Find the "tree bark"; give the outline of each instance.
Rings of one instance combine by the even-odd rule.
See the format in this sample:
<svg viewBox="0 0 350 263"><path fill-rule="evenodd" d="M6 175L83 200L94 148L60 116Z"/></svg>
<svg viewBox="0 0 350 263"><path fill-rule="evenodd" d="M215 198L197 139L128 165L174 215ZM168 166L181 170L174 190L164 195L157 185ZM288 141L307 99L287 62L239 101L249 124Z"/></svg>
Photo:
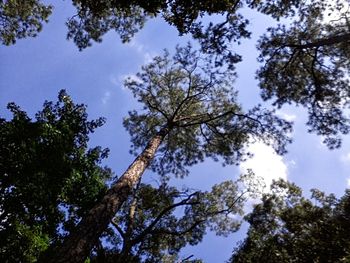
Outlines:
<svg viewBox="0 0 350 263"><path fill-rule="evenodd" d="M129 213L129 217L126 231L123 238L123 245L121 250L120 257L121 259L126 258L130 255L131 250L132 246L131 241L134 224L135 215L137 204L138 199L137 201L136 193L139 187L140 181L139 179L137 189L134 189L133 198L133 199L130 206ZM124 262L128 262L126 261L124 260ZM120 261L123 262L123 260Z"/></svg>
<svg viewBox="0 0 350 263"><path fill-rule="evenodd" d="M117 181L107 192L101 201L94 206L76 227L75 231L70 234L61 245L53 249L53 254L49 258L45 257L40 260L41 262L50 263L79 263L83 262L88 256L93 247L97 242L99 238L123 203L132 192L133 187L137 184L145 170L153 159L157 150L164 138L168 134L169 130L166 126L158 132L148 143L143 151L133 162L124 173Z"/></svg>

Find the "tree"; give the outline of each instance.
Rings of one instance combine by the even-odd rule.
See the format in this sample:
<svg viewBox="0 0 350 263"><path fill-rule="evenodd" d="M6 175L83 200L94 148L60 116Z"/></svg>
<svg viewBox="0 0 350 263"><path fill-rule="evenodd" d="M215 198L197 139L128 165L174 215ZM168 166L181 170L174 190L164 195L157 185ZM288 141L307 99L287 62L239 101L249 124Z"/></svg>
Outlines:
<svg viewBox="0 0 350 263"><path fill-rule="evenodd" d="M162 0L138 1L73 0L77 13L67 21L68 31L67 38L72 39L81 50L91 45L93 41L101 42L104 34L111 30L116 30L124 42L129 41L134 34L143 27L147 19L160 16L170 25L176 27L180 35L189 34L198 41L202 52L214 56L217 64L226 64L233 68L243 58L232 49L232 43L240 44L242 40L250 37L251 33L248 29L249 20L241 14L241 10L249 8L259 13L265 14L282 23L268 29L267 33L259 40L258 47L260 53L259 60L263 63L257 73L264 99L274 99L274 104L279 107L291 102L303 106L308 110L309 118L307 123L310 132L314 132L324 137L326 145L332 149L341 146L341 135L349 133L350 127L349 119L343 112L349 105L349 85L348 81L349 63L349 10L346 6L346 0L328 1L324 0L306 1L297 0L289 1L227 0L223 1L215 0L188 1L178 0L166 1ZM37 1L13 1L0 4L0 20L4 26L0 38L4 44L14 43L16 38L35 35L49 14L51 9ZM215 15L215 22L207 23L201 18Z"/></svg>
<svg viewBox="0 0 350 263"><path fill-rule="evenodd" d="M182 1L178 0L168 1L108 1L77 0L73 1L78 13L68 20L68 39L72 39L81 50L91 45L93 41L101 42L104 34L111 30L117 31L125 43L143 26L147 19L160 15L171 25L176 27L180 35L189 34L200 43L201 51L214 56L217 64L226 64L233 68L241 60L241 56L231 49L231 42L240 43L242 39L250 37L251 33L247 28L249 21L239 13L245 7L270 16L278 21L283 18L288 18L282 24L269 28L267 33L260 40L258 46L261 52L259 59L263 63L257 74L264 99L276 98L274 104L279 107L294 102L307 108L309 116L309 130L325 137L324 141L331 149L341 147L341 134L347 134L350 129L349 119L343 112L349 105L348 79L349 65L349 11L344 0L328 1L321 0L308 2L298 0L290 1L242 1L238 0L222 1ZM35 35L51 12L51 7L43 5L40 1L9 1L0 4L0 21L3 21L2 42L6 44L14 43L16 38ZM220 14L223 20L216 23L203 23L202 16ZM326 22L325 15L333 17Z"/></svg>
<svg viewBox="0 0 350 263"><path fill-rule="evenodd" d="M147 18L151 18L159 14L171 25L176 27L180 35L189 34L199 42L202 52L214 56L218 64L226 64L232 67L242 59L231 47L233 42L239 44L242 40L250 37L251 33L247 27L249 22L239 11L249 8L283 22L274 27L270 27L258 43L258 48L260 52L259 61L263 63L257 73L264 100L274 99L274 104L279 107L289 103L295 103L304 106L308 111L309 119L307 123L310 132L314 132L324 137L325 144L331 149L341 147L341 134L348 134L350 130L350 120L343 111L350 105L349 82L348 75L350 71L349 57L350 51L349 44L350 40L349 27L350 11L345 0L328 1L322 0L308 2L299 0L289 1L245 1L239 0L215 1L211 0L195 1L147 1L115 2L109 1L75 0L78 12L68 23L69 30L68 38L72 38L79 48L83 49L91 44L91 40L101 41L103 34L112 29L116 29L124 41L128 41L133 34L142 27ZM217 18L218 22L203 23L202 16L221 15L221 20ZM133 22L129 21L131 12L133 17Z"/></svg>
<svg viewBox="0 0 350 263"><path fill-rule="evenodd" d="M263 196L261 203L256 206L251 214L245 218L250 224L247 238L235 249L229 262L348 262L350 259L350 241L348 235L350 228L350 193L349 188L339 200L333 194L327 195L316 189L311 190L312 196L311 200L302 196L302 192L300 188L293 184L281 180L273 183L271 187L272 192Z"/></svg>
<svg viewBox="0 0 350 263"><path fill-rule="evenodd" d="M130 133L133 146L132 151L138 156L125 172L112 186L103 198L82 220L77 227L75 232L68 237L63 244L56 249L51 261L60 262L79 262L83 261L122 205L132 193L132 189L136 186L148 166L154 171L164 176L171 174L182 177L188 173L187 167L202 161L207 157L220 160L225 164L233 164L237 163L246 157L244 147L251 139L259 139L274 147L277 152L285 153L285 144L290 141L288 133L291 129L291 124L275 116L271 112L257 107L245 113L236 101L236 93L232 88L233 76L228 68L215 67L206 59L201 57L188 46L183 48L178 48L172 59L167 51L163 57L156 57L150 65L145 66L135 79L129 78L125 85L131 90L142 106L144 111L131 111L123 123ZM136 151L143 148L140 154Z"/></svg>
<svg viewBox="0 0 350 263"><path fill-rule="evenodd" d="M12 112L13 116L11 120L0 119L0 262L34 262L42 251L46 250L51 243L57 242L70 232L77 222L106 191L105 180L112 176L109 169L100 167L99 162L107 156L108 151L99 147L88 149L88 135L104 123L103 118L88 122L85 105L75 105L64 91L60 91L58 103L45 102L43 110L37 113L34 121L29 118L26 113L13 103L8 103L8 109Z"/></svg>
<svg viewBox="0 0 350 263"><path fill-rule="evenodd" d="M208 228L218 234L225 236L238 230L243 212L243 207L248 198L257 196L258 189L258 183L252 173L240 177L237 181L227 181L213 186L211 192L195 191L186 188L181 190L170 186L165 182L156 188L148 184L139 184L120 209L112 221L112 226L102 238L108 245L94 252L91 262L164 262L167 257L172 257L172 262L179 260L178 251L187 245L196 245L201 241Z"/></svg>
<svg viewBox="0 0 350 263"><path fill-rule="evenodd" d="M338 1L312 1L298 11L298 15L290 25L279 25L274 28L269 28L267 34L261 38L258 48L261 50L260 61L264 63L258 73L263 99L274 99L274 104L280 107L285 104L294 102L307 108L309 116L308 124L310 132L314 132L325 137L324 142L332 149L341 146L341 134L348 134L350 130L350 121L343 111L349 107L350 99L349 87L350 57L350 49L349 44L350 40L349 27L350 10L346 6L346 1L336 0Z"/></svg>
<svg viewBox="0 0 350 263"><path fill-rule="evenodd" d="M48 22L48 18L52 11L52 6L43 4L41 1L35 0L28 0L24 1L18 0L9 0L5 1L0 1L0 43L7 45L14 44L17 39L28 37L35 37L41 30L44 22Z"/></svg>
<svg viewBox="0 0 350 263"><path fill-rule="evenodd" d="M1 169L0 186L0 221L1 253L0 258L2 262L35 262L41 253L45 253L50 244L55 244L68 235L78 222L104 193L106 189L104 182L112 175L111 171L98 165L102 158L106 157L107 149L103 150L99 147L87 149L88 134L104 123L103 118L88 122L85 105L75 105L63 89L57 103L45 102L43 110L37 113L34 122L15 103L9 103L8 107L13 114L12 120L0 119L0 165ZM229 181L214 186L211 192L194 191L186 188L180 191L164 182L158 188L145 184L138 184L112 221L117 233L110 226L99 240L109 239L107 248L100 242L95 246L91 258L92 262L100 262L117 261L122 262L141 261L140 256L151 262L158 260L176 260L179 250L187 244L198 244L208 228L222 235L226 235L239 229L240 219L231 217L242 215L242 208L247 198L256 193L256 180L250 172L235 182ZM181 216L178 208L185 208ZM107 249L112 245L113 249Z"/></svg>
<svg viewBox="0 0 350 263"><path fill-rule="evenodd" d="M77 13L67 21L68 31L67 38L73 40L80 50L90 46L93 41L100 42L104 34L111 30L115 30L120 36L123 42L129 41L131 37L143 27L147 19L151 19L160 15L169 25L176 27L180 35L191 34L193 38L199 41L203 52L216 56L218 64L227 63L233 67L235 63L241 61L241 57L230 48L231 42L239 43L242 39L251 37L247 27L249 21L239 12L244 8L249 8L271 16L276 19L291 16L295 13L295 9L303 5L303 1L299 0L289 1L274 1L208 0L194 1L174 0L170 1L160 0L145 1L135 0L131 1L79 0L74 0L73 5L77 8ZM17 8L28 10L28 15L20 17L13 11L8 13L4 12L4 20L23 21L39 24L47 18L46 14L36 16L30 20L31 15L36 14L36 10L31 6L38 6L48 8L43 5L40 0L31 0L31 5L27 6L20 1L10 1L15 3ZM216 15L217 23L205 23L202 17ZM6 5L2 5L0 9L5 9ZM24 28L23 33L28 29Z"/></svg>

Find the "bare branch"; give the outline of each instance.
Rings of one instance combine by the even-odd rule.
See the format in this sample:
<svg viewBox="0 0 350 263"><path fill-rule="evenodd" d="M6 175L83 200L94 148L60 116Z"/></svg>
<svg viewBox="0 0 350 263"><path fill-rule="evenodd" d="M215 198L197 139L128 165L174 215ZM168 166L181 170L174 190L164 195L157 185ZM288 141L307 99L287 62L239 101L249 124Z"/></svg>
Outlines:
<svg viewBox="0 0 350 263"><path fill-rule="evenodd" d="M114 220L116 219L112 219L111 222L111 223L116 229L123 239L124 241L125 237L125 233L123 231L115 221Z"/></svg>
<svg viewBox="0 0 350 263"><path fill-rule="evenodd" d="M188 202L190 201L192 197L198 194L198 192L193 192L195 193L190 194L187 198L179 202L167 207L161 211L157 217L153 220L151 224L147 227L135 238L130 242L134 245L138 243L148 234L149 234L156 225L162 218L162 217L175 208L179 206L186 205L195 205L200 203L198 201L194 202Z"/></svg>
<svg viewBox="0 0 350 263"><path fill-rule="evenodd" d="M169 119L165 112L160 109L159 107L152 105L150 101L148 99L146 102L149 107L154 110L159 112L160 113L165 117L168 122L169 120Z"/></svg>

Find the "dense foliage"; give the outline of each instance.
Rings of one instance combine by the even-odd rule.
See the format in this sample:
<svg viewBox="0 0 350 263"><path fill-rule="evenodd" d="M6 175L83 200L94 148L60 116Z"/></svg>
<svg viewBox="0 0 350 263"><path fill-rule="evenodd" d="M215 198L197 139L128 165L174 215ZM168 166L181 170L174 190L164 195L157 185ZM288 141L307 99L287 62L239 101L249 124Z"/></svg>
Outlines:
<svg viewBox="0 0 350 263"><path fill-rule="evenodd" d="M285 145L290 142L289 133L291 129L291 124L275 115L273 111L266 110L259 106L253 108L245 112L239 104L234 86L235 77L232 71L226 67L216 67L208 57L202 56L188 45L184 47L177 47L176 52L172 58L168 52L161 56L154 58L153 62L143 67L141 71L135 77L127 79L125 83L143 107L143 110L129 112L129 117L125 118L124 125L130 134L132 143L132 152L136 154L138 149L143 149L151 138L163 129L167 128L167 133L158 150L159 156L154 159L151 165L154 171L162 175L171 173L177 176L185 176L188 171L185 167L201 162L208 156L216 161L221 159L224 164L236 164L247 157L244 146L248 144L251 139L260 140L273 147L278 153L282 154L286 152Z"/></svg>
<svg viewBox="0 0 350 263"><path fill-rule="evenodd" d="M257 72L263 99L274 99L276 105L280 107L287 103L297 103L307 108L309 115L309 131L324 136L325 143L331 148L339 147L341 143L341 135L349 133L350 127L349 118L342 112L349 107L349 84L348 80L349 64L349 11L347 0L330 1L326 0L305 1L299 0L287 1L233 0L217 1L209 0L195 1L173 0L169 1L161 0L146 1L74 0L73 4L78 12L67 21L68 31L67 37L75 42L81 50L91 45L93 41L102 42L102 36L111 30L116 30L124 42L129 40L145 23L148 18L161 17L170 25L176 27L180 35L189 34L200 43L201 52L212 55L217 65L226 65L232 68L243 59L235 52L233 43L240 44L242 40L250 37L251 33L248 26L250 22L241 12L250 9L273 18L276 22L259 41L261 67ZM45 5L40 0L22 1L0 1L0 40L5 44L15 43L16 38L36 35L51 12L51 6Z"/></svg>
<svg viewBox="0 0 350 263"><path fill-rule="evenodd" d="M36 0L28 0L24 1L18 0L0 0L0 42L6 45L14 44L17 39L28 37L34 37L41 31L44 22L48 22L48 18L52 11L52 5L46 5L40 1Z"/></svg>
<svg viewBox="0 0 350 263"><path fill-rule="evenodd" d="M13 116L11 120L0 119L0 262L34 262L42 250L46 250L49 245L58 241L75 226L77 222L100 197L106 190L105 181L111 174L109 169L100 167L99 162L107 156L107 151L97 147L88 149L88 134L103 124L103 119L88 122L85 106L74 104L65 92L61 90L58 103L45 102L43 110L37 113L34 121L14 103L7 104Z"/></svg>
<svg viewBox="0 0 350 263"><path fill-rule="evenodd" d="M284 104L294 102L307 108L309 116L308 126L309 130L325 137L324 142L331 148L339 147L341 142L340 134L347 134L350 130L350 120L344 111L350 104L349 82L350 60L350 47L349 20L350 10L346 1L336 1L312 1L300 10L292 23L284 24L268 29L268 33L260 40L258 48L261 52L260 59L262 66L258 73L263 99L273 99L276 105L280 107Z"/></svg>
<svg viewBox="0 0 350 263"><path fill-rule="evenodd" d="M69 234L76 224L102 196L106 189L104 182L112 175L110 170L99 166L101 159L106 157L108 151L98 148L88 149L88 135L103 124L103 119L88 122L85 105L75 105L65 91L60 91L58 103L45 102L43 110L37 113L34 121L14 103L7 105L13 115L11 120L1 119L0 126L1 135L0 140L1 201L0 206L1 212L0 241L2 262L35 262L44 251L50 258L51 252L47 250L50 245L58 244L65 235ZM196 191L186 188L179 190L168 185L165 181L156 188L148 184L139 183L114 217L109 227L103 234L91 253L91 262L147 262L164 261L172 262L179 258L179 250L188 244L194 245L200 243L208 228L220 235L227 235L239 229L244 204L248 198L256 195L259 184L250 172L235 182L229 181L215 185L210 192ZM198 259L190 262L200 262Z"/></svg>
<svg viewBox="0 0 350 263"><path fill-rule="evenodd" d="M129 41L132 36L143 27L147 19L151 19L160 16L170 25L176 27L180 35L191 34L193 38L199 40L203 52L217 56L217 63L226 62L232 66L241 60L240 56L230 49L230 42L240 43L242 38L249 38L251 34L247 28L249 21L239 12L244 8L249 8L277 19L294 15L295 9L302 5L303 1L298 0L290 1L270 1L210 0L194 1L174 0L168 1L162 0L142 1L138 0L128 1L121 0L117 1L105 0L74 0L73 4L76 8L76 14L67 20L68 32L67 37L73 40L80 49L90 46L93 41L101 42L104 34L111 30L115 30L124 42ZM40 31L42 23L46 21L52 7L44 4L40 0L22 1L12 0L1 3L0 8L3 13L1 17L5 25L11 30L4 30L2 41L5 45L14 43L16 39L26 36L33 36L31 27L22 27L22 21L25 25L36 26L34 32ZM207 23L203 21L203 16L216 16L217 23ZM22 15L18 10L27 10Z"/></svg>
<svg viewBox="0 0 350 263"><path fill-rule="evenodd" d="M350 193L349 189L345 192L344 196L338 199L332 194L328 195L316 189L311 190L312 195L311 200L303 197L301 189L295 185L284 181L277 181L271 187L271 193L264 195L261 203L256 206L251 214L246 217L250 225L247 238L241 244L234 252L230 262L279 262L350 262L350 241L348 233L350 232Z"/></svg>
<svg viewBox="0 0 350 263"><path fill-rule="evenodd" d="M123 205L121 209L112 220L113 227L106 232L104 236L110 244L103 249L96 250L96 256L91 261L96 262L167 262L174 262L180 259L179 250L187 245L195 245L202 241L207 229L214 231L218 235L227 235L238 230L242 219L243 209L247 199L257 195L259 184L254 175L250 173L235 181L226 181L212 187L212 191L195 191L187 188L179 190L163 182L157 187L146 184L139 184L131 195Z"/></svg>
<svg viewBox="0 0 350 263"><path fill-rule="evenodd" d="M114 183L104 196L89 212L81 221L73 233L69 235L62 245L57 248L51 262L79 262L86 258L98 239L108 226L114 216L121 208L123 204L132 194L133 190L141 179L146 169L150 167L161 176L173 175L181 177L188 174L188 167L203 161L209 157L224 164L236 164L249 155L245 151L245 146L253 140L260 140L271 146L279 153L284 153L286 144L290 142L289 133L291 129L291 124L275 115L273 111L266 110L258 106L245 112L237 102L236 93L233 87L233 76L229 67L217 66L209 57L203 57L189 45L183 47L177 47L175 54L171 57L167 51L163 56L155 57L152 62L142 68L141 72L134 77L126 80L125 84L133 93L143 109L129 112L129 116L124 121L124 125L131 135L132 151L137 157L118 180Z"/></svg>
<svg viewBox="0 0 350 263"><path fill-rule="evenodd" d="M99 148L88 149L88 134L103 123L102 119L88 122L84 105L75 105L63 90L57 103L47 102L33 121L15 103L8 106L13 115L12 120L0 119L0 262L32 262L49 247L62 246L53 259L67 262L64 256L78 262L93 250L91 261L173 261L178 259L178 251L187 244L195 244L201 240L207 226L221 233L236 231L238 223L228 215L241 212L243 202L237 194L237 185L227 182L214 187L212 192L183 192L164 184L158 188L140 183L141 177L147 166L163 176L173 175L181 177L188 174L188 167L204 160L209 157L227 164L236 164L249 155L243 150L251 140L258 139L274 147L277 152L284 153L291 124L275 116L274 112L257 107L245 112L239 103L233 85L236 75L233 67L243 58L234 51L233 44L250 37L249 22L240 12L246 8L272 17L276 22L258 42L260 68L257 73L263 99L273 99L275 106L281 107L287 103L295 103L307 107L309 131L323 136L326 144L332 149L341 146L341 134L348 134L350 130L350 118L343 113L350 105L349 81L350 59L349 9L345 1L259 0L169 0L137 1L73 0L77 13L67 21L68 31L67 38L73 40L80 50L102 40L103 34L115 29L125 43L145 25L147 19L161 17L182 35L189 34L199 42L201 55L189 46L177 49L173 58L167 53L156 58L133 78L129 78L125 83L144 108L139 111L131 111L123 124L130 133L133 146L131 152L138 156L126 172L106 192L105 180L111 176L111 171L99 165L108 152ZM316 190L312 191L313 202L303 197L299 188L287 182L279 181L272 186L272 192L264 195L262 201L246 219L251 224L247 237L230 259L234 262L310 262L339 262L350 261L348 234L349 230L349 191L340 199ZM51 13L53 7L38 0L0 0L0 42L8 46L21 38L36 36ZM113 246L109 250L101 244L101 234ZM177 207L186 207L182 217L177 214ZM67 236L68 243L60 243Z"/></svg>

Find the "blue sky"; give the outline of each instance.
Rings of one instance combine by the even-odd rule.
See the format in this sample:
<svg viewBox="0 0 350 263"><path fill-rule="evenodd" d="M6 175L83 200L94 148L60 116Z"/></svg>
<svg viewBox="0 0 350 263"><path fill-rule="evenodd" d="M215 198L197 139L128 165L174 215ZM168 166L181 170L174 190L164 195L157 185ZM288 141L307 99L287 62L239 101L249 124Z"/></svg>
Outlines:
<svg viewBox="0 0 350 263"><path fill-rule="evenodd" d="M56 100L59 89L66 89L76 102L87 104L90 118L107 117L107 123L91 136L91 144L111 148L110 156L106 163L120 176L134 158L128 152L130 144L128 135L121 124L128 111L138 107L130 92L124 89L122 83L125 76L137 73L142 65L165 48L173 51L176 44L185 43L189 38L179 38L176 30L158 19L148 22L143 30L136 35L131 43L123 44L115 33L110 32L103 39L103 43L98 43L80 53L72 42L66 40L65 20L75 12L68 2L56 1L53 15L38 37L21 40L11 47L0 46L0 117L9 117L6 107L7 102L14 101L32 116L40 109L45 100ZM223 167L219 164L209 161L192 168L190 176L183 180L175 180L177 184L208 190L213 184L229 179L236 179L240 172L251 167L258 175L266 178L267 184L273 178L281 177L289 179L305 189L318 188L329 193L333 192L339 196L343 194L345 188L350 186L350 140L344 136L342 149L330 151L321 143L322 138L307 133L305 110L288 106L278 111L279 115L295 122L293 136L294 142L288 147L289 153L282 157L277 155L268 147L261 144L255 144L249 148L256 156L240 166ZM258 53L255 49L256 39L272 21L254 14L249 13L254 34L252 39L245 41L237 49L243 56L244 61L238 67L239 78L235 84L240 93L241 104L248 108L260 102L259 93L254 73L258 66L256 59ZM244 235L239 233L226 238L216 237L212 234L208 234L203 243L194 248L187 248L183 255L193 254L207 262L223 262L228 259L236 242ZM147 172L145 181L151 181L155 176Z"/></svg>

